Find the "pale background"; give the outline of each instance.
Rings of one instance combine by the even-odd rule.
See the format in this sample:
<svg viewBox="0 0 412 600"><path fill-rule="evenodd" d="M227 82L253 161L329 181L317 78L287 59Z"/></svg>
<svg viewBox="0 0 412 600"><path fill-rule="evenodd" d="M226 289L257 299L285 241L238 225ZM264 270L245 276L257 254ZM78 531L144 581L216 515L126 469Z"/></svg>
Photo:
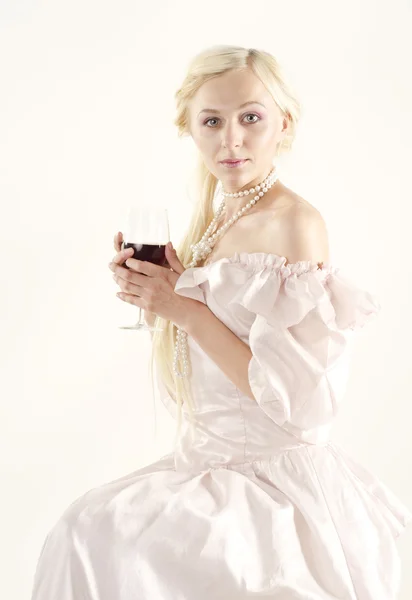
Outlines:
<svg viewBox="0 0 412 600"><path fill-rule="evenodd" d="M171 450L175 425L160 402L156 401L157 435L154 428L155 412L148 373L150 334L117 330L119 322L136 318L138 311L115 298L118 289L107 266L114 254L112 240L131 202L152 201L169 207L172 242L179 243L194 202L190 184L195 154L191 140L179 141L174 126L174 94L193 54L215 43L232 43L268 50L278 58L304 105L294 151L281 162L281 180L320 209L328 224L333 262L379 297L383 312L358 335L348 391L332 437L412 507L411 367L410 363L411 315L411 102L410 58L411 2L352 0L343 4L327 1L258 1L158 2L74 0L46 2L1 0L0 9L0 172L2 281L0 299L1 331L0 497L1 565L0 596L9 600L29 598L36 561L46 533L68 504L88 489L142 467ZM412 528L397 540L403 563L402 600L410 599L412 591Z"/></svg>

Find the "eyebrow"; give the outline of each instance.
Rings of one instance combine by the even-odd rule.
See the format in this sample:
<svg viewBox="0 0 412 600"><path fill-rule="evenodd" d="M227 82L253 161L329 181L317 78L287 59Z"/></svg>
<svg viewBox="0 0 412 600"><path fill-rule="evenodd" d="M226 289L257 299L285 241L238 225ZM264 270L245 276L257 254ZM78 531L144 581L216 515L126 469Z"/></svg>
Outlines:
<svg viewBox="0 0 412 600"><path fill-rule="evenodd" d="M257 101L249 101L244 103L238 107L240 109L249 104L258 104L266 108L265 105ZM216 109L212 108L205 108L198 113L198 117L202 112L210 112L219 113L220 115L220 111Z"/></svg>

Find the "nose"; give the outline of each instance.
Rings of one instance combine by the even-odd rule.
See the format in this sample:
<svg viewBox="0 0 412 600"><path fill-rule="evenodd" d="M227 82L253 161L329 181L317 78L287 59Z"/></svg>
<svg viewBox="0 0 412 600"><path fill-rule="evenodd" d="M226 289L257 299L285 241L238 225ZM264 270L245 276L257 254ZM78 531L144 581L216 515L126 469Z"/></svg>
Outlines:
<svg viewBox="0 0 412 600"><path fill-rule="evenodd" d="M237 123L233 123L228 121L222 128L222 146L227 149L238 148L243 145L243 132L241 126Z"/></svg>

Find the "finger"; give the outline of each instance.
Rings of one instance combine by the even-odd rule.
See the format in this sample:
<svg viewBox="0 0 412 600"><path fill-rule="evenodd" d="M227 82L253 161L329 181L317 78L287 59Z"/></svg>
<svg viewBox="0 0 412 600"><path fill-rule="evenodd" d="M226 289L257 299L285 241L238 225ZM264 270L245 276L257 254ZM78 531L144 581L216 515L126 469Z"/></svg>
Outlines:
<svg viewBox="0 0 412 600"><path fill-rule="evenodd" d="M143 261L132 258L128 258L125 264L136 272L153 277L160 277L165 275L165 273L169 273L169 269L155 264L147 261Z"/></svg>
<svg viewBox="0 0 412 600"><path fill-rule="evenodd" d="M125 268L125 267L115 263L111 263L111 269L113 272L113 278L123 290L125 286L129 288L131 293L135 293L140 296L141 296L145 288L152 289L155 284L155 280L141 273L136 272L131 268Z"/></svg>
<svg viewBox="0 0 412 600"><path fill-rule="evenodd" d="M134 275L128 270L117 267L117 271L113 276L113 278L122 291L128 294L133 295L140 297L144 295L145 291L143 287L136 282L136 277L144 277L140 275Z"/></svg>
<svg viewBox="0 0 412 600"><path fill-rule="evenodd" d="M115 295L121 300L130 304L132 304L142 309L147 310L146 305L146 303L143 298L121 292Z"/></svg>
<svg viewBox="0 0 412 600"><path fill-rule="evenodd" d="M114 237L114 247L117 252L120 252L122 248L123 236L122 232L118 232Z"/></svg>
<svg viewBox="0 0 412 600"><path fill-rule="evenodd" d="M134 250L133 248L128 248L124 250L122 250L119 252L113 257L112 262L116 264L117 265L123 264L124 261L132 256L133 256Z"/></svg>

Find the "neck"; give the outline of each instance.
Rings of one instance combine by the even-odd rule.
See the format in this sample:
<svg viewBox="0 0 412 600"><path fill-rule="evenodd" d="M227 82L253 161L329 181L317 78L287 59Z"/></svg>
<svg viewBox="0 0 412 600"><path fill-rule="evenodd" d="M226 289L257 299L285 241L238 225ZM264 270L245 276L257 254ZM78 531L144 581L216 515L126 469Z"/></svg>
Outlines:
<svg viewBox="0 0 412 600"><path fill-rule="evenodd" d="M234 197L225 197L226 210L225 211L225 219L229 219L241 209L254 195L249 194L248 196ZM250 181L240 188L232 185L223 186L224 192L231 193L237 193L243 191L249 190L261 184L273 169L273 165L259 176Z"/></svg>

